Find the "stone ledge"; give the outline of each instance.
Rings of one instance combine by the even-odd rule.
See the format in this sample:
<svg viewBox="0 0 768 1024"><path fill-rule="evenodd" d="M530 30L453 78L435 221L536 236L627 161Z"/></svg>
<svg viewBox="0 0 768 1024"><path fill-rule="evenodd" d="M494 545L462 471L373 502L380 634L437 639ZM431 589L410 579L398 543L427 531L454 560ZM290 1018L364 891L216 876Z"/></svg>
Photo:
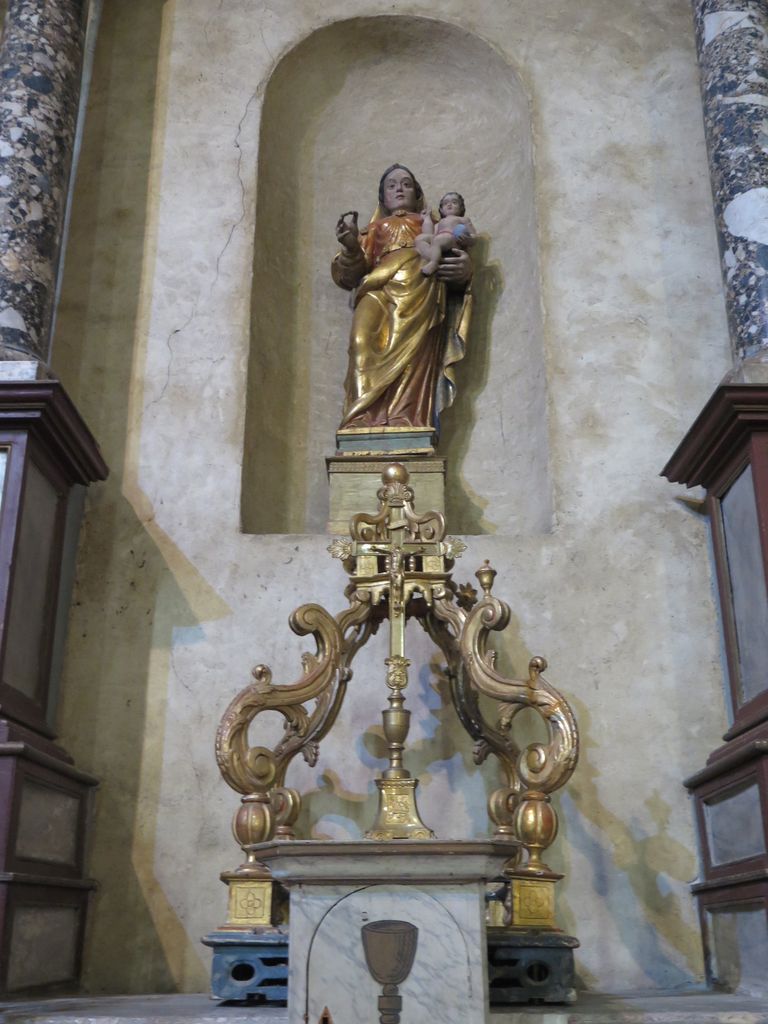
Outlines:
<svg viewBox="0 0 768 1024"><path fill-rule="evenodd" d="M576 1006L527 1006L511 1010L495 1009L489 1014L493 1024L768 1024L768 1005L765 999L737 995L693 991L677 994L648 992L616 995L581 993ZM21 1001L0 1003L1 1018L9 1024L134 1024L287 1024L287 1008L253 1005L217 1004L205 995L113 996Z"/></svg>

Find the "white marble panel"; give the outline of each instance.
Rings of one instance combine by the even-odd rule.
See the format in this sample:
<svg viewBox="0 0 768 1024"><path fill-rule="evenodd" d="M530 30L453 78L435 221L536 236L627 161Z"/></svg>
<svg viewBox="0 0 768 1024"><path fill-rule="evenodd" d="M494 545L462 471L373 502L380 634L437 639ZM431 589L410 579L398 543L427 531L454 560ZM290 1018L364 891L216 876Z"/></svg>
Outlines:
<svg viewBox="0 0 768 1024"><path fill-rule="evenodd" d="M350 886L346 884L316 886L300 884L291 889L290 898L291 955L289 962L289 1024L306 1024L303 1017L307 1000L307 968L312 937L324 917L350 893Z"/></svg>
<svg viewBox="0 0 768 1024"><path fill-rule="evenodd" d="M479 882L460 885L428 886L421 889L397 885L374 885L334 898L326 890L319 892L313 887L303 887L292 905L292 977L290 1016L291 1022L318 1021L327 1006L336 1024L346 1021L376 1021L382 986L372 976L366 963L361 928L371 922L393 920L410 923L418 929L416 948L411 969L398 988L402 1001L401 1024L417 1024L429 1015L437 1019L456 1019L468 1022L483 1022L487 999L484 951L483 888Z"/></svg>

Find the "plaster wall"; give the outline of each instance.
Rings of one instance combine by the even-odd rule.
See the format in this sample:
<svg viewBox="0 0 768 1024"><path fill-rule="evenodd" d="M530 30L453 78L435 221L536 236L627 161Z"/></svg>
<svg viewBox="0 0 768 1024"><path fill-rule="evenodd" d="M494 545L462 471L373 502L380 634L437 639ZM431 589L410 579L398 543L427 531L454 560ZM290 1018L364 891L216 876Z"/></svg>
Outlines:
<svg viewBox="0 0 768 1024"><path fill-rule="evenodd" d="M502 664L522 672L531 654L547 655L550 678L573 702L582 732L582 764L559 802L562 830L551 862L568 873L559 893L559 922L582 940L578 966L583 984L602 989L687 986L702 979L699 933L686 884L697 874L691 815L680 780L701 764L724 727L721 672L704 521L683 493L657 478L660 468L728 366L728 347L706 166L693 36L687 0L540 0L536 5L473 0L287 2L275 7L251 0L135 2L105 5L90 95L54 349L54 366L102 445L113 475L89 494L62 690L59 735L80 766L101 776L90 869L102 885L93 906L84 980L92 992L204 991L208 960L197 938L223 919L225 894L217 875L239 861L228 827L238 799L218 777L211 748L218 717L257 661L272 665L278 683L298 677L302 645L287 629L289 611L306 600L340 609L345 578L320 534L248 535L240 527L248 364L251 356L261 116L267 84L280 59L317 30L353 16L439 19L467 38L467 53L489 47L527 103L541 303L539 334L548 408L530 430L547 429L547 523L508 515L505 529L472 538L456 576L463 581L488 557L500 573L495 590L512 605L513 621L500 645ZM421 813L443 838L485 833L485 796L495 780L494 766L473 767L469 743L446 708L439 659L424 636L412 636L408 766L421 777ZM372 779L382 765L383 636L359 662L344 714L313 770L297 765L290 780L307 794L304 835L355 837L373 818ZM462 459L463 484L477 491L476 464L493 477L496 451L529 439L505 440L483 400L488 381L477 383L469 416L478 461ZM401 154L371 149L371 125L342 100L347 135L326 140L378 167ZM424 121L421 166L432 168L446 138L430 132L428 96L403 88L402 118ZM503 292L484 340L514 336L515 276L501 266ZM332 221L326 254L312 281L312 301L334 318L344 298L326 279ZM504 250L505 227L479 182L491 258ZM332 212L366 204L353 167L349 184L339 169ZM534 458L508 485L511 496L541 484L543 466ZM463 146L461 116L472 100L456 92L457 147ZM334 339L343 355L347 331Z"/></svg>

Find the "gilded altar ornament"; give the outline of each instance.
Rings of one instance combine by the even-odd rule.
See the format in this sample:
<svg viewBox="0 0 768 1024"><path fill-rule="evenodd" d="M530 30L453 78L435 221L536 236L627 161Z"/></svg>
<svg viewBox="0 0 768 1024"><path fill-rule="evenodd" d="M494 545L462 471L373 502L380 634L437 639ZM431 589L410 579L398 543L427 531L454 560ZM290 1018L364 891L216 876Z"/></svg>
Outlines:
<svg viewBox="0 0 768 1024"><path fill-rule="evenodd" d="M242 928L241 900L244 893L258 890L264 895L260 919L248 921L250 925L266 928L283 923L286 909L282 891L274 885L268 868L259 862L252 848L272 838L291 840L302 801L297 791L284 785L287 767L299 751L310 766L316 764L319 743L335 722L351 673L349 666L356 652L378 625L367 607L365 595L350 599L350 607L334 618L318 605L302 605L290 618L291 629L300 636L313 634L317 648L315 654L306 653L302 659L304 674L295 684L274 686L269 668L259 664L252 671L253 682L236 696L223 715L216 736L216 761L227 785L243 795L233 821L233 834L247 857L236 871L221 874L229 888L229 910L225 928ZM249 728L258 715L270 709L281 713L285 720L285 734L274 750L249 744ZM309 710L303 705L314 700L314 707Z"/></svg>
<svg viewBox="0 0 768 1024"><path fill-rule="evenodd" d="M317 652L303 655L303 677L291 685L275 685L266 666L254 668L253 682L234 699L219 725L215 755L224 779L243 797L232 828L247 857L240 868L226 876L230 886L258 882L275 895L268 869L258 861L259 845L276 837L291 841L301 801L299 793L286 786L286 770L299 752L311 766L316 763L319 743L336 721L352 672L352 658L384 619L388 619L390 644L383 669L389 705L382 713L389 764L376 782L380 796L377 818L366 837L378 839L425 839L434 835L419 817L414 794L418 783L404 765L410 713L403 707L409 664L403 653L407 620L417 620L446 657L451 699L462 724L474 741L474 762L480 764L493 752L502 768L503 784L490 795L487 807L496 838L510 841L510 857L503 871L508 883L503 914L494 907L496 925L502 915L505 926L554 928L554 885L561 876L549 868L542 857L557 835L557 816L550 796L568 781L578 760L578 732L573 712L562 694L544 678L545 658L531 657L526 679L508 678L497 671L495 653L488 645L491 632L506 628L511 609L492 593L497 573L487 561L476 573L481 595L471 584L457 585L452 577L453 562L465 548L461 541L445 536L444 516L438 512L416 513L407 469L394 462L383 472L377 512L352 516L349 538L335 539L327 550L342 562L350 580L345 592L350 606L334 617L317 605L304 605L291 616L291 628L300 635L313 634ZM273 749L249 745L249 731L259 713L277 710L286 719L283 740ZM512 733L513 720L526 707L537 713L547 728L547 742L518 747ZM250 902L275 924L277 899L270 910L254 896Z"/></svg>

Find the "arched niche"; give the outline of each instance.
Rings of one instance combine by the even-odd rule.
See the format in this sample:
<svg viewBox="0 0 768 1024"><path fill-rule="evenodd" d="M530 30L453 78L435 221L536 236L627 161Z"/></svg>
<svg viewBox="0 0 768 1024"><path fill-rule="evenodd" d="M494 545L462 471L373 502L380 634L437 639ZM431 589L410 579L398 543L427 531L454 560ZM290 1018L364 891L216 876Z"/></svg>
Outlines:
<svg viewBox="0 0 768 1024"><path fill-rule="evenodd" d="M447 512L450 529L458 534L539 532L551 528L551 497L532 138L528 100L515 71L486 42L445 22L400 15L345 20L316 31L281 59L266 87L260 131L250 349L242 489L242 529L255 533L322 533L329 511L324 457L332 453L340 411L351 313L348 295L331 284L328 266L336 248L333 228L340 212L357 208L364 223L374 210L379 175L394 160L412 167L433 206L446 189L462 191L475 226L487 236L476 248L476 313L467 356L458 367L459 398L443 417L440 453L448 456Z"/></svg>

